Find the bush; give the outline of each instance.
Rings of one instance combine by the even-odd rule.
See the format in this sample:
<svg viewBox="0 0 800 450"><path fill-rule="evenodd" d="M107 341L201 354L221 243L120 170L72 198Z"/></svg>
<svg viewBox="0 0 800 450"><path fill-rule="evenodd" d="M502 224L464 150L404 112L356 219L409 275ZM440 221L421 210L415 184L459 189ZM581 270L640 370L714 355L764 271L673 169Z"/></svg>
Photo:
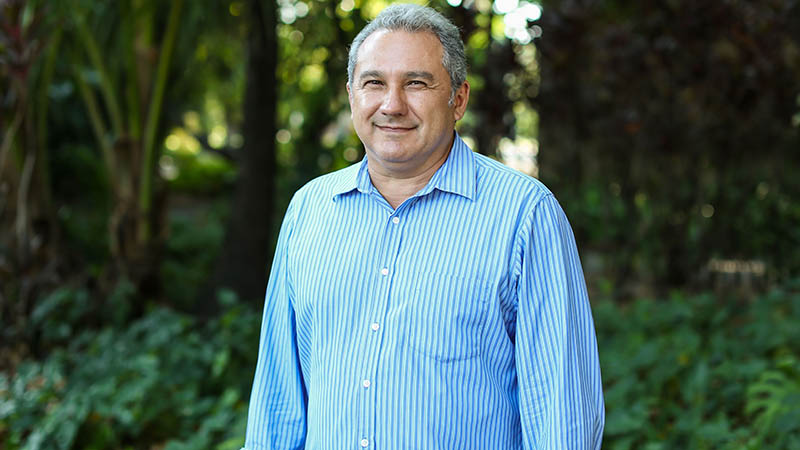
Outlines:
<svg viewBox="0 0 800 450"><path fill-rule="evenodd" d="M211 275L223 241L226 210L216 202L210 207L194 207L197 209L172 214L170 218L170 236L166 243L164 259L161 264L160 273L164 297L170 300L170 304L181 310L195 309L200 290L209 288L208 280Z"/></svg>
<svg viewBox="0 0 800 450"><path fill-rule="evenodd" d="M607 302L596 307L595 314L606 398L607 420L604 449L714 448L760 449L769 448L800 448L800 339L800 293L790 290L778 290L748 303L726 302L709 295L690 297L676 295L668 301L638 301L623 307Z"/></svg>
<svg viewBox="0 0 800 450"><path fill-rule="evenodd" d="M259 315L227 295L221 296L226 307L222 317L204 325L190 317L162 308L153 309L140 319L121 329L111 327L75 333L66 345L53 351L44 361L29 361L19 366L13 377L0 373L0 447L11 449L89 449L162 446L167 449L200 448L235 449L242 445L246 420L246 406L258 345Z"/></svg>

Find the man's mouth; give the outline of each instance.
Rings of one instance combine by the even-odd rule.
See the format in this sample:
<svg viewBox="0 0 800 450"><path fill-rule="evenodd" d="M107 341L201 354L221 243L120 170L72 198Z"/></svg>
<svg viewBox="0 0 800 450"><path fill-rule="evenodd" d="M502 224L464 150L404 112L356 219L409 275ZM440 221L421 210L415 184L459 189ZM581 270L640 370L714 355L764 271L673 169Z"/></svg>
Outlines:
<svg viewBox="0 0 800 450"><path fill-rule="evenodd" d="M383 125L375 124L376 127L382 131L387 132L397 132L397 133L410 131L417 127L415 126L409 126L387 125Z"/></svg>

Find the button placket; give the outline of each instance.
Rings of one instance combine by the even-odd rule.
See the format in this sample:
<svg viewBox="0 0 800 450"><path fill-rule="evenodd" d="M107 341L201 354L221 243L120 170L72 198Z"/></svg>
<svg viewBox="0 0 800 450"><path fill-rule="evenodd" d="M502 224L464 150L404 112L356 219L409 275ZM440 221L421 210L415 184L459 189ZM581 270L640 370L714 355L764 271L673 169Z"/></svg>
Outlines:
<svg viewBox="0 0 800 450"><path fill-rule="evenodd" d="M362 448L372 447L372 442L367 438L374 435L377 416L375 409L376 392L374 382L381 356L384 337L385 318L389 308L394 272L400 246L402 229L400 217L393 211L386 219L384 231L384 239L378 262L380 275L379 286L373 312L373 321L370 321L367 341L369 357L366 361L367 365L365 375L360 381L360 389L364 407L361 426L361 439L360 444Z"/></svg>

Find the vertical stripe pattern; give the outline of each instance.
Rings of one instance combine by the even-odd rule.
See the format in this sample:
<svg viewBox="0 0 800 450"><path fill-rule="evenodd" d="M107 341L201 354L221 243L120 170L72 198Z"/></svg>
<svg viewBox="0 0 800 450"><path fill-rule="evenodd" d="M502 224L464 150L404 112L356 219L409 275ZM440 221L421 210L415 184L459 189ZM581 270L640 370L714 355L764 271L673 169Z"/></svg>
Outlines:
<svg viewBox="0 0 800 450"><path fill-rule="evenodd" d="M551 192L536 180L471 151L457 135L449 156L426 187L394 210L370 183L366 161L311 181L294 195L283 222L266 295L258 361L251 395L245 449L599 449L604 425L604 407L595 333L580 262L569 222Z"/></svg>

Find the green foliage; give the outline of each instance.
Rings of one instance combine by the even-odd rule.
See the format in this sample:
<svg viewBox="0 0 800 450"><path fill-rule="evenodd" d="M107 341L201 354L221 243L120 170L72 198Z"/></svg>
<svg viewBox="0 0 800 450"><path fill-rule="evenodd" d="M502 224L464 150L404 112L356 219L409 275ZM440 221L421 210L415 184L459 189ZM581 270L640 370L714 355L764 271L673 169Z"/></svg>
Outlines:
<svg viewBox="0 0 800 450"><path fill-rule="evenodd" d="M772 292L747 304L726 301L709 295L692 297L675 296L667 301L640 300L621 307L609 302L597 305L595 314L606 397L607 421L604 449L644 448L794 448L800 440L800 363L800 293L796 290Z"/></svg>
<svg viewBox="0 0 800 450"><path fill-rule="evenodd" d="M109 197L107 176L104 172L102 161L96 157L92 148L87 146L63 144L61 148L52 152L52 169L55 197L59 204L57 212L60 226L64 232L65 242L73 258L80 258L91 264L103 264L109 256L108 227L108 217L112 208ZM79 121L76 126L88 126Z"/></svg>
<svg viewBox="0 0 800 450"><path fill-rule="evenodd" d="M700 281L709 258L764 261L769 279L789 279L800 274L800 254L794 250L800 240L797 169L800 165L800 130L796 125L796 97L800 87L800 6L796 1L707 3L684 0L661 2L605 1L580 3L545 1L541 22L543 38L535 41L540 59L542 86L534 102L541 119L541 177L555 191L572 221L581 246L615 254L607 262L617 272L609 275L619 284L646 279L662 288Z"/></svg>
<svg viewBox="0 0 800 450"><path fill-rule="evenodd" d="M169 180L171 189L176 192L200 194L213 194L222 192L234 185L236 170L230 162L219 156L212 153L204 152L196 155L176 152L162 156L160 163L163 173L169 170L170 165L174 165L176 172L175 178Z"/></svg>
<svg viewBox="0 0 800 450"><path fill-rule="evenodd" d="M754 418L754 424L760 431L757 440L762 441L771 438L778 443L784 445L789 441L794 442L795 447L800 441L800 411L796 405L800 404L800 365L794 357L790 357L788 361L784 362L784 371L774 370L763 372L757 382L749 386L747 393L746 413Z"/></svg>
<svg viewBox="0 0 800 450"><path fill-rule="evenodd" d="M210 207L198 202L194 207L200 209L192 211L190 205L184 206L185 211L174 211L170 221L170 238L167 242L165 258L161 265L160 275L163 281L164 296L180 309L191 310L197 298L199 290L208 287L207 279L211 273L223 240L224 230L223 226L224 208L218 205Z"/></svg>
<svg viewBox="0 0 800 450"><path fill-rule="evenodd" d="M10 449L93 449L131 447L144 448L162 444L166 449L237 448L242 444L246 414L246 400L257 350L259 315L239 303L229 292L220 297L224 312L221 318L205 323L163 308L156 308L126 326L107 326L97 330L66 329L57 326L54 339L64 343L58 347L43 361L28 361L19 366L13 375L0 374L0 447ZM64 314L67 302L78 305L88 297L84 291L61 290L44 300L36 314L38 325L44 328L71 322L77 317Z"/></svg>

